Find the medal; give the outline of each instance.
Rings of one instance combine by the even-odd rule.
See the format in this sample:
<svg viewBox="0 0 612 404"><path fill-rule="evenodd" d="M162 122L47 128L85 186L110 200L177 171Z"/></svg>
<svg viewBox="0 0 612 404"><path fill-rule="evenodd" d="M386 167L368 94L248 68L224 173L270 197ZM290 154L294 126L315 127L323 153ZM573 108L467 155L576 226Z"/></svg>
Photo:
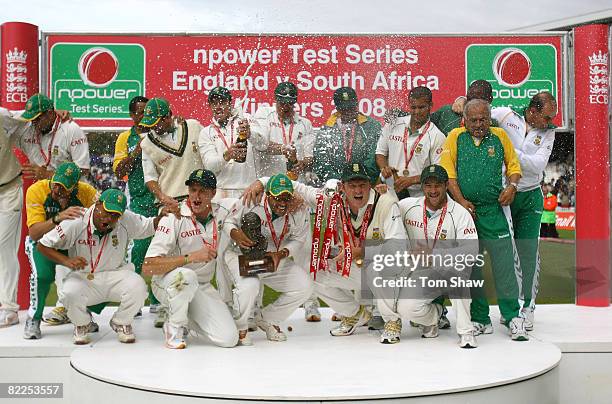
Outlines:
<svg viewBox="0 0 612 404"><path fill-rule="evenodd" d="M406 127L404 131L403 144L404 158L404 162L405 168L403 172L403 176L408 176L408 167L410 163L419 144L429 129L431 122L432 121L428 121L425 126L423 130L419 135L417 130L418 136L414 142L411 148L410 153L408 153L407 145L408 139L411 134L409 127Z"/></svg>
<svg viewBox="0 0 612 404"><path fill-rule="evenodd" d="M94 275L93 273L89 273L87 276L87 279L91 281L92 280L94 280Z"/></svg>
<svg viewBox="0 0 612 404"><path fill-rule="evenodd" d="M407 177L409 175L409 171L410 170L406 169L404 170L403 170L402 174Z"/></svg>
<svg viewBox="0 0 612 404"><path fill-rule="evenodd" d="M362 267L363 263L364 262L362 258L357 258L355 261L355 262L358 267Z"/></svg>

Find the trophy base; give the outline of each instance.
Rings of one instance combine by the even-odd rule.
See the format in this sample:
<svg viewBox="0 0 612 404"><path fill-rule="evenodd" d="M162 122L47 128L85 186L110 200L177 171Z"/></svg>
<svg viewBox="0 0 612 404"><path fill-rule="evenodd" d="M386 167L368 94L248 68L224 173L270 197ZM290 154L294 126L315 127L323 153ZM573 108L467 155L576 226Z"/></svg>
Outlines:
<svg viewBox="0 0 612 404"><path fill-rule="evenodd" d="M254 259L250 259L243 255L239 255L239 274L244 277L251 276L255 276L262 273L274 272L274 265L273 261L271 257L266 255L261 260Z"/></svg>

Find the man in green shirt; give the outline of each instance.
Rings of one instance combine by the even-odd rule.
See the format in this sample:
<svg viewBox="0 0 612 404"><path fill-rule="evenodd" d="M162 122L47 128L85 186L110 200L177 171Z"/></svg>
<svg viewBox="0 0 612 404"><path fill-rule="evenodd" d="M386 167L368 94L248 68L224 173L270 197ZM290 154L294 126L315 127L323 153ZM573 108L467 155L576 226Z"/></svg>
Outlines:
<svg viewBox="0 0 612 404"><path fill-rule="evenodd" d="M116 176L120 179L127 177L130 203L129 208L132 212L148 217L157 217L158 209L155 204L155 197L145 185L142 164L142 151L140 145L142 129L139 124L143 116L145 106L149 99L141 96L136 96L129 102L129 112L134 124L130 129L121 133L116 141L113 166ZM140 274L145 256L152 238L133 240L130 251L130 258L135 267L136 272ZM151 303L150 312L158 313L154 326L159 327L163 326L165 312L159 308L159 303L151 291L149 291L149 299Z"/></svg>

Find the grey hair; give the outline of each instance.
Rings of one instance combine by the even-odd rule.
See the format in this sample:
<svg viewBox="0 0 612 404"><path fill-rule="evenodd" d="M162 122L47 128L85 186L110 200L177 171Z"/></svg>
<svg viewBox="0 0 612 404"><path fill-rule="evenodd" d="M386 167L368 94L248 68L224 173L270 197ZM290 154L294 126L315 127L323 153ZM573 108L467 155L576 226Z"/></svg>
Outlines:
<svg viewBox="0 0 612 404"><path fill-rule="evenodd" d="M481 104L486 106L489 118L491 117L491 106L487 101L480 99L472 99L468 101L467 102L464 107L463 114L464 119L467 119L467 115L468 109L474 106Z"/></svg>

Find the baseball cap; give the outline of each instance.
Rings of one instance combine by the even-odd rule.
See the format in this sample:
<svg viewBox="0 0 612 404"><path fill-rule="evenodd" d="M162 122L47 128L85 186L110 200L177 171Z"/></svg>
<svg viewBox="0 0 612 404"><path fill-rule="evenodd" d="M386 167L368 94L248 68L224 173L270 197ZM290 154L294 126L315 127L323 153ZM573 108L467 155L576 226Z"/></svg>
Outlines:
<svg viewBox="0 0 612 404"><path fill-rule="evenodd" d="M341 178L342 182L347 182L356 179L364 179L369 181L370 178L365 167L362 163L350 163L345 166L342 173Z"/></svg>
<svg viewBox="0 0 612 404"><path fill-rule="evenodd" d="M185 182L185 185L189 186L194 183L200 184L202 187L215 189L217 184L216 177L214 173L208 170L203 169L199 169L193 171Z"/></svg>
<svg viewBox="0 0 612 404"><path fill-rule="evenodd" d="M162 98L151 98L147 103L144 110L144 114L142 120L140 121L140 125L146 127L152 127L156 125L160 120L162 118L170 114L170 109L168 101Z"/></svg>
<svg viewBox="0 0 612 404"><path fill-rule="evenodd" d="M227 88L219 86L217 86L210 90L209 94L208 95L208 102L210 103L213 99L217 99L223 101L231 101L232 98L231 93Z"/></svg>
<svg viewBox="0 0 612 404"><path fill-rule="evenodd" d="M337 110L351 109L358 106L358 100L357 95L354 89L350 87L341 87L336 90L333 97L334 103Z"/></svg>
<svg viewBox="0 0 612 404"><path fill-rule="evenodd" d="M266 186L266 192L273 196L278 196L284 193L288 193L293 196L294 190L293 185L291 181L287 175L283 174L276 174L269 179Z"/></svg>
<svg viewBox="0 0 612 404"><path fill-rule="evenodd" d="M278 84L274 91L275 97L277 102L286 103L294 103L297 101L298 91L296 85L290 82L283 82Z"/></svg>
<svg viewBox="0 0 612 404"><path fill-rule="evenodd" d="M117 213L121 215L123 214L126 208L127 204L127 197L120 190L111 188L104 191L100 196L99 201L102 202L104 210L111 213Z"/></svg>
<svg viewBox="0 0 612 404"><path fill-rule="evenodd" d="M73 162L66 162L58 166L53 176L52 175L51 183L58 183L62 185L66 190L71 190L78 182L81 176L81 171L79 167Z"/></svg>
<svg viewBox="0 0 612 404"><path fill-rule="evenodd" d="M425 183L428 178L436 178L441 182L445 182L449 180L448 175L446 170L442 166L438 165L429 165L423 169L420 178L421 184Z"/></svg>
<svg viewBox="0 0 612 404"><path fill-rule="evenodd" d="M35 119L39 116L44 112L54 109L53 102L51 99L40 93L37 93L28 99L25 106L25 110L21 116L21 118L27 121L31 121Z"/></svg>

